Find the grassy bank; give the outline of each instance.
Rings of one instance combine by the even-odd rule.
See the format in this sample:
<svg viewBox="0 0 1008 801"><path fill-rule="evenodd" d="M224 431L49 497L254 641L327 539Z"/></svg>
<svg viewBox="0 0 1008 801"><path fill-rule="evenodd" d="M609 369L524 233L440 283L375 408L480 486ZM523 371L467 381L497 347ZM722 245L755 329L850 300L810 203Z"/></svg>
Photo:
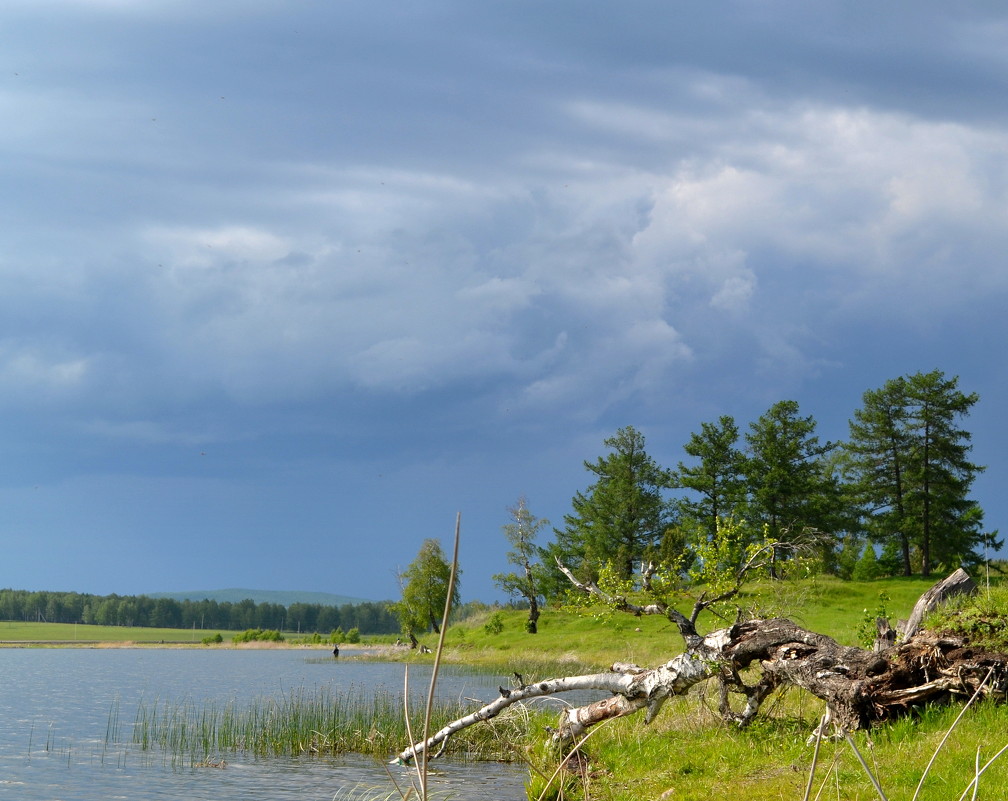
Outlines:
<svg viewBox="0 0 1008 801"><path fill-rule="evenodd" d="M676 627L665 618L654 616L637 618L619 613L606 616L579 615L557 610L548 610L539 621L539 634L529 636L523 628L527 613L518 610L504 609L486 612L450 627L446 636L448 661L506 668L537 662L567 664L606 669L613 661L630 661L647 666L661 663L682 651L682 640ZM819 577L814 580L755 584L741 596L740 604L757 609L761 617L786 616L808 629L828 635L845 645L858 645L858 630L868 614L872 619L882 606L891 618L906 617L919 596L935 582L929 578L889 579L872 582L844 582L831 577ZM698 622L698 629L708 632L729 622L705 613ZM431 647L436 646L436 635L421 638ZM691 607L686 598L679 606L686 613ZM495 614L501 626L492 625Z"/></svg>
<svg viewBox="0 0 1008 801"><path fill-rule="evenodd" d="M688 696L670 701L656 720L646 727L640 715L610 722L595 729L584 749L589 756L587 795L581 796L572 782L565 797L626 801L658 798L747 801L803 798L815 749L805 743L824 711L824 703L792 689L769 698L759 719L744 731L724 724L718 715L715 688L700 687ZM527 635L522 611L500 609L455 625L447 631L448 660L496 669L503 675L519 670L528 682L551 675L604 670L616 659L649 666L661 663L683 649L677 629L665 620L617 615L595 619L551 610L540 622L540 634ZM918 578L856 583L819 578L805 582L757 585L742 601L756 607L762 616L782 615L846 644L858 644L859 628L881 608L893 619L907 616L917 598L935 582ZM892 800L911 799L926 766L961 708L920 708L909 718L855 735L854 742ZM918 799L957 799L973 777L977 759L981 765L1008 742L1008 707L983 704L969 711L938 756ZM845 742L823 742L811 798L870 799L879 797L851 747ZM549 737L541 718L534 726L527 753L543 778L532 772L535 799L556 762L546 743ZM996 762L983 777L979 798L990 797L991 788L1008 786L1008 759ZM704 632L726 623L709 617L699 622Z"/></svg>

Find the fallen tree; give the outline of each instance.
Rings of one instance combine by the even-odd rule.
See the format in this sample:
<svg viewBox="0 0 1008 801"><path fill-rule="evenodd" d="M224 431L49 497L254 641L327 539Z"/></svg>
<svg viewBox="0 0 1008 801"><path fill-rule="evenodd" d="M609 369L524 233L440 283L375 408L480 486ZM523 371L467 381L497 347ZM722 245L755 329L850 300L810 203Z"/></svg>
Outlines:
<svg viewBox="0 0 1008 801"><path fill-rule="evenodd" d="M757 715L763 702L778 687L797 687L826 702L827 716L838 732L850 732L906 713L913 705L968 699L977 694L1006 700L1008 693L1008 654L972 647L966 638L933 633L916 628L926 611L953 594L971 592L976 586L960 569L925 593L915 608L915 627L894 644L882 634L876 650L845 646L783 618L741 620L701 636L696 627L701 611L738 593L740 583L712 597L700 596L688 617L664 602L637 606L623 597L606 594L594 582L581 582L563 565L559 566L579 592L633 615L663 615L676 625L686 646L683 652L657 667L646 669L632 664L614 663L607 672L551 679L502 690L499 698L402 751L397 760L404 762L438 746L440 755L449 736L477 723L491 719L516 702L571 690L601 690L613 696L563 712L553 738L564 745L578 740L592 725L645 710L645 723L652 721L668 698L683 694L702 682L712 681L718 684L721 716L733 725L744 726ZM742 704L732 704L732 695L741 697ZM755 563L752 558L739 575ZM880 625L880 634L891 629Z"/></svg>

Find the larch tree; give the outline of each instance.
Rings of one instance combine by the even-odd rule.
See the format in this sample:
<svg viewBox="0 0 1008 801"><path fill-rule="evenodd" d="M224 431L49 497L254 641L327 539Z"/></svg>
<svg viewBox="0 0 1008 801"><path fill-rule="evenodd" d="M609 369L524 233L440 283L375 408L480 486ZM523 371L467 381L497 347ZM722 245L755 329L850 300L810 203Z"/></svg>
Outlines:
<svg viewBox="0 0 1008 801"><path fill-rule="evenodd" d="M687 454L698 461L690 466L680 462L673 478L673 487L689 490L699 495L698 499L682 498L676 502L680 521L693 521L700 525L709 540L714 538L721 520L738 514L746 502L746 482L744 476L745 456L738 447L739 431L732 416L721 416L717 423L702 423L700 432L692 434L684 449Z"/></svg>
<svg viewBox="0 0 1008 801"><path fill-rule="evenodd" d="M671 483L670 472L662 468L646 453L644 436L630 425L618 430L614 436L604 440L604 445L612 451L594 462L585 461L585 468L597 478L586 492L577 492L572 501L573 513L564 516L564 530L555 530L556 540L551 552L565 563L595 576L603 565L610 562L620 578L628 578L634 575L636 563L646 562L659 545L668 523L669 506L662 493Z"/></svg>
<svg viewBox="0 0 1008 801"><path fill-rule="evenodd" d="M980 396L959 391L957 377L948 379L939 370L888 380L882 388L866 392L850 424L851 437L847 447L855 492L863 507L866 529L873 540L899 551L903 575L913 574L915 559L920 572L927 577L936 565L952 569L961 565L974 566L980 559L975 550L981 545L997 548L996 532L982 531L983 513L978 504L968 497L974 479L984 468L970 461L971 434L959 425Z"/></svg>
<svg viewBox="0 0 1008 801"><path fill-rule="evenodd" d="M986 537L980 529L983 515L977 503L967 497L975 477L985 468L969 461L971 434L957 424L980 398L976 393L965 394L958 389L958 376L947 380L940 370L925 373L915 373L906 380L906 415L909 450L909 473L912 484L909 499L911 510L918 522L917 533L922 575L929 576L935 564L959 566Z"/></svg>
<svg viewBox="0 0 1008 801"><path fill-rule="evenodd" d="M836 446L829 442L822 444L815 432L816 422L812 416L800 416L798 402L786 400L775 404L755 422L745 436L748 452L743 467L749 491L750 523L762 524L771 540L787 542L809 529L827 533L836 526L839 515L840 490L827 457ZM771 574L775 576L775 563L771 563Z"/></svg>
<svg viewBox="0 0 1008 801"><path fill-rule="evenodd" d="M525 599L529 606L529 614L525 629L532 634L537 633L537 622L540 616L540 601L543 596L543 568L540 556L542 550L536 543L539 531L550 524L548 520L536 517L529 511L526 498L521 496L514 507L508 509L512 521L501 528L511 547L507 555L508 562L518 570L494 575L493 580L502 589L513 597Z"/></svg>
<svg viewBox="0 0 1008 801"><path fill-rule="evenodd" d="M850 438L845 447L848 457L852 495L864 511L864 525L872 542L893 545L900 554L903 575L910 576L913 572L911 557L911 525L907 515L906 500L910 450L906 426L907 404L907 381L903 377L887 381L883 387L864 392L862 408L856 410L849 424Z"/></svg>

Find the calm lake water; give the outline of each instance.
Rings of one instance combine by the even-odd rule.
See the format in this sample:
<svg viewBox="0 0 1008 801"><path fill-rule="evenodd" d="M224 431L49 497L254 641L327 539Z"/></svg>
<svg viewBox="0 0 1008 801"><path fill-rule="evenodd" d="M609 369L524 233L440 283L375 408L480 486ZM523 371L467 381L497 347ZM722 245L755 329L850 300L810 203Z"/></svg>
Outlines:
<svg viewBox="0 0 1008 801"><path fill-rule="evenodd" d="M372 788L385 794L393 789L382 763L363 756L258 758L240 753L226 754L226 769L180 767L160 752L144 752L130 742L135 711L142 701L244 701L283 694L295 689L382 687L399 692L403 686L402 664L359 661L349 658L324 660L325 650L97 649L32 649L0 648L0 798L22 801L84 801L182 799L189 801L248 801L253 799L327 801L351 788ZM440 798L524 800L525 767L492 763L463 763L440 760L432 764L431 790ZM501 677L464 675L448 667L439 675L439 695L491 700ZM107 745L106 736L111 710L118 707L121 743ZM410 684L418 690L429 683L429 669L410 667ZM405 789L408 769L389 766Z"/></svg>

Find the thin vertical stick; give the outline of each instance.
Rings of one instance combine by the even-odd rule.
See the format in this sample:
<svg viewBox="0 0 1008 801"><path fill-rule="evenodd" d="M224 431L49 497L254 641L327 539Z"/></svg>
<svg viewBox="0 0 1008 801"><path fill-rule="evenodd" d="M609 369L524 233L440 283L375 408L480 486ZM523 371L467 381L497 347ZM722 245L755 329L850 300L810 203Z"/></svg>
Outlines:
<svg viewBox="0 0 1008 801"><path fill-rule="evenodd" d="M404 692L403 696L404 702L404 718L409 741L415 745L415 741L412 734L410 720L409 697L408 663L404 671ZM421 772L419 764L414 759L414 768L417 774L417 780L423 785L424 778ZM418 795L421 795L416 783L412 783L412 776L411 781L414 790L417 790ZM425 793L420 797L425 798Z"/></svg>
<svg viewBox="0 0 1008 801"><path fill-rule="evenodd" d="M938 754L966 712L978 697L982 689L990 678L994 669L991 668L969 701L963 708L944 736L932 755L930 760L923 773L911 801L917 801L920 792L926 777L936 759Z"/></svg>
<svg viewBox="0 0 1008 801"><path fill-rule="evenodd" d="M457 571L461 513L457 512L456 521L453 554L444 611L432 673L424 719L422 763L422 771L421 788L423 792L422 801L426 801L428 753L427 744L436 683L441 659L443 651L447 625L450 612Z"/></svg>
<svg viewBox="0 0 1008 801"><path fill-rule="evenodd" d="M879 795L882 801L888 801L888 800L877 779L869 767L853 740L849 732L844 731L844 735L846 739Z"/></svg>
<svg viewBox="0 0 1008 801"><path fill-rule="evenodd" d="M811 793L815 771L819 755L823 730L826 725L827 714L824 714L817 729L815 747L807 785L803 801L808 801Z"/></svg>

